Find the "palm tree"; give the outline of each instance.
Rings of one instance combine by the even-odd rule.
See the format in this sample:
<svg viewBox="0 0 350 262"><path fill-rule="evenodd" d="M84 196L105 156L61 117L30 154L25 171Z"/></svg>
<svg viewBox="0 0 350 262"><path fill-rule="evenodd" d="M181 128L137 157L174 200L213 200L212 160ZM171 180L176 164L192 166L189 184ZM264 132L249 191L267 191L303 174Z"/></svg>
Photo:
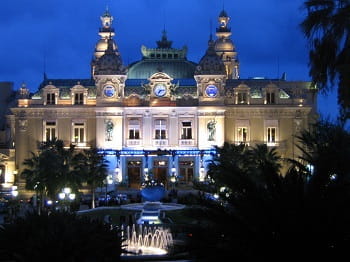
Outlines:
<svg viewBox="0 0 350 262"><path fill-rule="evenodd" d="M315 125L309 130L304 130L297 138L301 143L297 145L303 154L299 157L301 163L312 168L312 172L309 172L309 191L320 196L324 194L330 183L346 183L350 182L350 168L349 164L350 154L350 133L344 129L343 124L334 124L324 120L322 120L314 124ZM306 167L304 170L308 170Z"/></svg>
<svg viewBox="0 0 350 262"><path fill-rule="evenodd" d="M74 160L75 164L74 171L77 177L83 177L84 181L86 181L90 189L92 196L92 202L91 207L95 209L95 191L97 187L102 186L103 182L108 174L108 164L107 166L108 161L104 157L101 153L100 155L97 148L91 148L80 153L75 156Z"/></svg>
<svg viewBox="0 0 350 262"><path fill-rule="evenodd" d="M72 161L74 153L74 146L70 146L69 150L64 148L63 140L53 139L55 140L45 142L39 146L39 153L31 153L31 158L25 159L23 164L27 167L22 171L21 175L26 181L26 189L31 190L35 190L39 195L41 199L41 207L43 207L45 198L48 197L52 199L56 199L58 192L69 185L76 192L81 185L82 178L72 173Z"/></svg>
<svg viewBox="0 0 350 262"><path fill-rule="evenodd" d="M35 190L39 194L41 201L41 208L44 207L46 196L53 197L56 195L58 186L57 185L61 183L59 173L59 165L57 155L50 151L44 151L38 154L31 152L32 156L31 158L25 159L23 163L26 167L22 172L21 175L26 181L26 189L31 190ZM40 212L40 207L38 211Z"/></svg>
<svg viewBox="0 0 350 262"><path fill-rule="evenodd" d="M205 203L205 207L195 214L200 216L199 220L212 222L203 223L202 227L195 231L196 236L191 243L198 250L202 247L207 251L203 254L209 261L215 259L218 253L224 256L234 255L244 259L258 259L253 254L258 254L260 260L274 260L280 255L279 250L288 250L283 244L288 244L291 239L295 240L296 233L302 231L298 227L298 211L301 205L299 200L302 196L303 183L293 174L283 177L280 172L281 158L277 153L275 148L271 148L264 145L257 145L253 147L225 143L223 147L217 148L217 154L209 165L208 174L213 181L222 201ZM208 240L208 243L216 243L214 247L214 253L210 253L210 247L197 246L198 241L205 242L205 232L209 232L214 241ZM195 209L190 210L194 213Z"/></svg>
<svg viewBox="0 0 350 262"><path fill-rule="evenodd" d="M310 43L310 51L309 55L310 65L310 74L314 83L318 85L321 90L327 91L333 86L336 79L338 80L338 102L340 106L340 117L344 121L350 118L350 23L349 19L350 15L350 2L347 0L306 0L303 7L307 10L307 16L301 24L302 31Z"/></svg>

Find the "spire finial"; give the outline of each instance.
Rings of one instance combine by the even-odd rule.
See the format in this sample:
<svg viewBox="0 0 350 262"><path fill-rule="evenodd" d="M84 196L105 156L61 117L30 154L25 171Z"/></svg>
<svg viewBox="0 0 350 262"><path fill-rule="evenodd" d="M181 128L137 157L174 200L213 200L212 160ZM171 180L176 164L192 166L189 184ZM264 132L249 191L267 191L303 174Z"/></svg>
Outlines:
<svg viewBox="0 0 350 262"><path fill-rule="evenodd" d="M210 19L209 24L210 40L212 40L212 19Z"/></svg>

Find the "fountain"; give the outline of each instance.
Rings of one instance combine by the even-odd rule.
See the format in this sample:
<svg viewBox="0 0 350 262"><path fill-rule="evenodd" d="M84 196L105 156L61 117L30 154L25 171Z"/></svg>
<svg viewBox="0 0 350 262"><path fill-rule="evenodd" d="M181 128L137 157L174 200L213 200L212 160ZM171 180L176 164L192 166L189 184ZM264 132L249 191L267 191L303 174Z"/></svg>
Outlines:
<svg viewBox="0 0 350 262"><path fill-rule="evenodd" d="M140 216L138 220L137 219L137 224L162 224L160 217L162 211L168 211L173 210L182 209L186 206L180 204L172 203L163 203L159 201L165 196L165 190L163 185L153 180L150 180L142 186L141 192L142 198L146 201L141 203L136 203L124 205L120 208L127 210L140 211Z"/></svg>
<svg viewBox="0 0 350 262"><path fill-rule="evenodd" d="M122 209L135 211L139 211L139 217L137 220L137 225L133 224L132 226L123 227L121 228L122 236L125 240L124 244L126 245L125 250L130 254L141 256L148 256L153 255L157 256L162 255L167 255L170 249L173 245L173 239L170 230L156 225L164 224L161 218L161 211L166 211L180 209L184 208L186 206L173 203L163 203L159 201L164 197L166 192L163 185L153 180L150 180L143 184L141 191L142 198L146 202L129 204L121 206Z"/></svg>
<svg viewBox="0 0 350 262"><path fill-rule="evenodd" d="M136 255L164 255L168 254L169 249L172 247L173 243L172 235L169 229L165 229L161 227L156 227L144 226L140 225L136 228L134 223L131 228L128 225L126 228L122 227L121 230L122 234L122 238L125 239L124 244L127 244L125 249L129 254Z"/></svg>

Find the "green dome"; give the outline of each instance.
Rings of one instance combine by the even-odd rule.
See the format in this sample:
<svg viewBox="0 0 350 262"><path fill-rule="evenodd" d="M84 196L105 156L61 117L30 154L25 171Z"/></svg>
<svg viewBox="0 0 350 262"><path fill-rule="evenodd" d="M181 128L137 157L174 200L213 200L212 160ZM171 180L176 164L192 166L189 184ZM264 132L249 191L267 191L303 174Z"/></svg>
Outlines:
<svg viewBox="0 0 350 262"><path fill-rule="evenodd" d="M196 65L195 63L184 59L177 59L179 60L173 59L144 59L134 63L129 66L128 73L128 79L148 79L152 75L160 71L164 72L173 78L182 78L180 79L189 78L193 78Z"/></svg>

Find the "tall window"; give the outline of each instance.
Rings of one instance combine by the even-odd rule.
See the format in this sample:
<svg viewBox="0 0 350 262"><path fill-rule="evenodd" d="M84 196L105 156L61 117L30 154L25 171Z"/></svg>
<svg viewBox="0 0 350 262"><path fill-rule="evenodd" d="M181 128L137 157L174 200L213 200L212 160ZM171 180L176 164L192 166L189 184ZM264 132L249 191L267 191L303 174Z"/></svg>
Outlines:
<svg viewBox="0 0 350 262"><path fill-rule="evenodd" d="M277 128L275 127L267 127L267 143L276 143Z"/></svg>
<svg viewBox="0 0 350 262"><path fill-rule="evenodd" d="M133 119L129 120L128 128L129 138L130 139L140 139L140 124L139 120L135 119Z"/></svg>
<svg viewBox="0 0 350 262"><path fill-rule="evenodd" d="M186 121L182 122L181 139L192 139L192 122L190 121Z"/></svg>
<svg viewBox="0 0 350 262"><path fill-rule="evenodd" d="M159 120L155 120L155 139L166 139L166 120L162 119L157 119Z"/></svg>
<svg viewBox="0 0 350 262"><path fill-rule="evenodd" d="M237 94L237 103L240 104L247 104L247 93L245 92L240 92L238 93Z"/></svg>
<svg viewBox="0 0 350 262"><path fill-rule="evenodd" d="M247 143L248 141L248 128L246 127L238 127L237 130L237 142L242 143Z"/></svg>
<svg viewBox="0 0 350 262"><path fill-rule="evenodd" d="M74 100L74 104L76 105L80 105L84 103L84 94L82 93L75 93Z"/></svg>
<svg viewBox="0 0 350 262"><path fill-rule="evenodd" d="M55 103L55 93L47 93L46 102L47 105L54 105Z"/></svg>
<svg viewBox="0 0 350 262"><path fill-rule="evenodd" d="M269 91L267 92L266 93L266 103L269 104L275 104L275 92Z"/></svg>
<svg viewBox="0 0 350 262"><path fill-rule="evenodd" d="M85 123L74 123L73 126L73 142L77 143L81 143L85 142Z"/></svg>
<svg viewBox="0 0 350 262"><path fill-rule="evenodd" d="M54 121L46 121L45 124L45 141L49 141L54 139L56 136L56 122Z"/></svg>

